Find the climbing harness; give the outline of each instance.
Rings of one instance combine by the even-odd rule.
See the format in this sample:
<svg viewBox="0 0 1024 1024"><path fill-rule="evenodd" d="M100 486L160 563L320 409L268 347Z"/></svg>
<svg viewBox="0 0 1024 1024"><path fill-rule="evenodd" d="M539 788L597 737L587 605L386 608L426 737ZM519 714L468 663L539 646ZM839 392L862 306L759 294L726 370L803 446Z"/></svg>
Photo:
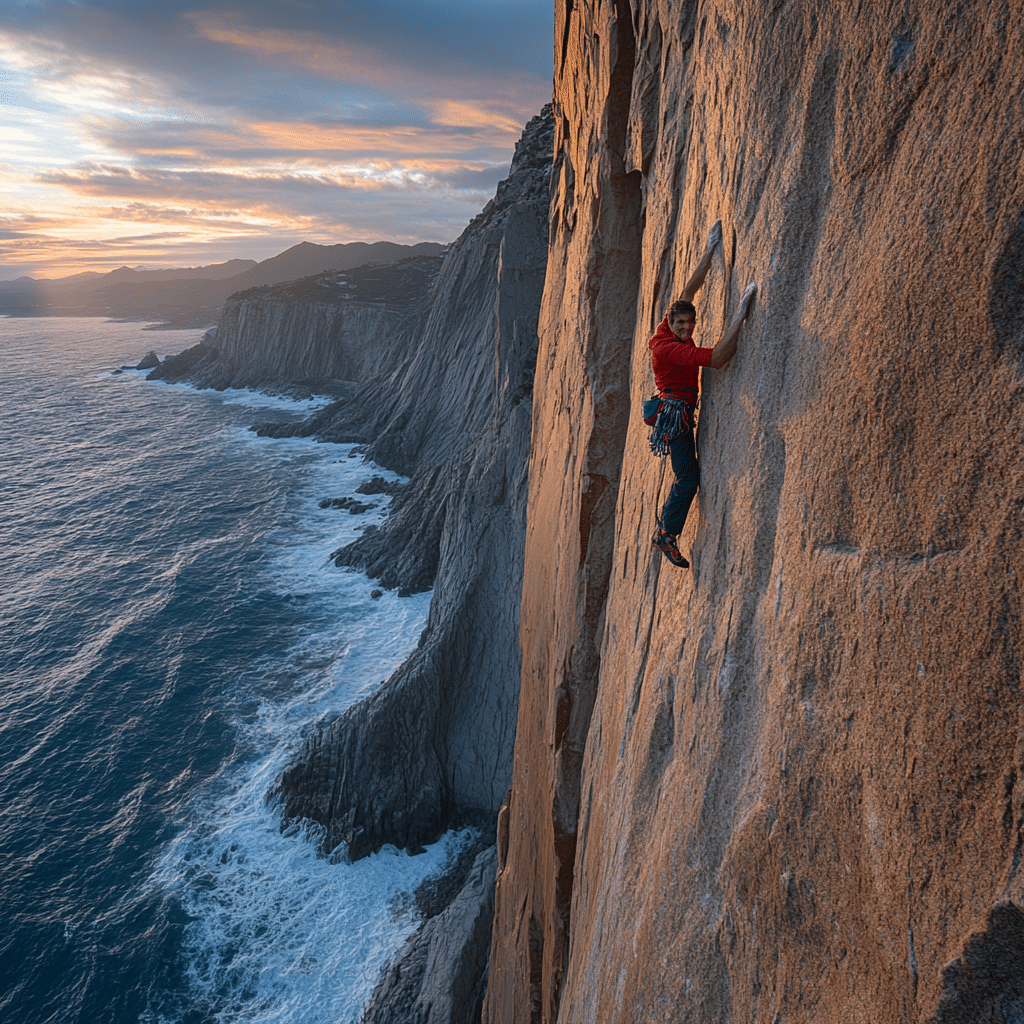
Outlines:
<svg viewBox="0 0 1024 1024"><path fill-rule="evenodd" d="M685 430L693 427L696 405L669 398L662 398L656 419L650 435L650 449L657 457L668 455L670 443Z"/></svg>

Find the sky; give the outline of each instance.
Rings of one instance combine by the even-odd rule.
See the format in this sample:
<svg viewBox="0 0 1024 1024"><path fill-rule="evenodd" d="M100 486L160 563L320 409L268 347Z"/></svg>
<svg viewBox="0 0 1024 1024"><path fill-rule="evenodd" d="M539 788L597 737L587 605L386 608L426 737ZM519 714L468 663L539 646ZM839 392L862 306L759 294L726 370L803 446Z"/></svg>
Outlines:
<svg viewBox="0 0 1024 1024"><path fill-rule="evenodd" d="M0 279L58 277L128 265L151 268L202 266L234 258L265 259L299 242L452 241L488 200L504 176L523 125L551 98L553 0L1 0L0 22Z"/></svg>

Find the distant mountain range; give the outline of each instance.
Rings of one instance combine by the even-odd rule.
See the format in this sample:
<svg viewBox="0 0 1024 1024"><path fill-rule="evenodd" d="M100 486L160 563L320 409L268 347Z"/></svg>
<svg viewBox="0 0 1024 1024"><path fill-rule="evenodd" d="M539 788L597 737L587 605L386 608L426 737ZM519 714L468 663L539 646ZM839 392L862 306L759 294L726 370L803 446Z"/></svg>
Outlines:
<svg viewBox="0 0 1024 1024"><path fill-rule="evenodd" d="M105 274L87 272L56 280L36 280L28 276L0 284L0 315L35 316L104 316L116 319L155 319L174 327L202 326L215 322L228 295L246 289L292 281L328 271L349 269L372 264L389 264L405 257L442 254L447 247L439 243L400 244L381 241L374 243L355 242L326 246L302 242L262 262L238 259L205 267L145 271L122 267Z"/></svg>

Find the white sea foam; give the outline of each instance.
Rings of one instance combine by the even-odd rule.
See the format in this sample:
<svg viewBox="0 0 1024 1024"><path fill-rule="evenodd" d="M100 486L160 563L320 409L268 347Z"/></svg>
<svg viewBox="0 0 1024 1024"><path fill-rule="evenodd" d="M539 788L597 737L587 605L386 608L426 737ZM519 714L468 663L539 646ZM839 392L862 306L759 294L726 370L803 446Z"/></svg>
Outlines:
<svg viewBox="0 0 1024 1024"><path fill-rule="evenodd" d="M197 822L171 845L157 868L156 881L176 894L192 921L186 926L184 944L191 1005L213 1021L252 1024L340 1024L357 1019L385 961L419 922L396 898L442 867L468 834L451 833L417 858L388 847L354 864L333 864L317 856L310 836L293 830L281 834L277 810L267 805L263 794L277 766L274 756L261 764L239 769L196 808ZM151 1021L166 1019L159 1008L154 1008Z"/></svg>
<svg viewBox="0 0 1024 1024"><path fill-rule="evenodd" d="M268 558L266 577L281 597L303 595L315 603L321 614L321 628L306 635L291 655L294 663L312 666L301 682L301 696L296 699L305 711L288 713L289 721L297 714L315 715L341 710L384 680L412 650L426 623L430 600L429 592L401 598L392 590L372 599L376 585L360 572L335 566L328 555L356 539L369 526L379 525L387 518L388 495L355 495L361 502L374 507L355 516L345 509L319 507L320 499L352 496L359 484L377 475L394 482L402 478L356 456L352 446L320 445L308 439L270 439L239 431L237 437L290 462L305 479L302 488L290 496L277 525L260 540ZM331 669L317 673L316 667L325 668L329 661Z"/></svg>
<svg viewBox="0 0 1024 1024"><path fill-rule="evenodd" d="M164 388L186 392L195 392L214 397L226 405L231 405L282 413L307 415L323 408L335 400L329 396L314 394L304 398L275 395L248 388L229 388L219 391L198 388L194 385L184 381L172 382L159 380L154 382ZM122 367L123 376L144 381L152 370L138 370Z"/></svg>
<svg viewBox="0 0 1024 1024"><path fill-rule="evenodd" d="M241 405L253 408L268 409L285 412L296 412L307 413L321 409L332 401L329 397L316 395L306 398L294 398L270 395L248 389L228 389L220 393L225 404Z"/></svg>

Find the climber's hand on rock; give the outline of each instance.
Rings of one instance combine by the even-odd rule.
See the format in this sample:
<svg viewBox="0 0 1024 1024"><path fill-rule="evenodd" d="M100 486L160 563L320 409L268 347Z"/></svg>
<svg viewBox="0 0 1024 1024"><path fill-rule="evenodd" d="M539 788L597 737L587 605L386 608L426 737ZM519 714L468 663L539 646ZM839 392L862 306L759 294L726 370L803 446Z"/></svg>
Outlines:
<svg viewBox="0 0 1024 1024"><path fill-rule="evenodd" d="M741 325L748 314L757 291L757 283L750 283L742 294L738 308L723 336L713 350L712 355L711 366L716 369L723 369L736 354Z"/></svg>
<svg viewBox="0 0 1024 1024"><path fill-rule="evenodd" d="M746 287L741 296L738 313L739 319L744 319L748 314L757 292L757 284L753 282Z"/></svg>
<svg viewBox="0 0 1024 1024"><path fill-rule="evenodd" d="M714 224L710 230L707 245L707 251L710 252L717 246L721 244L722 240L722 226L720 218Z"/></svg>

